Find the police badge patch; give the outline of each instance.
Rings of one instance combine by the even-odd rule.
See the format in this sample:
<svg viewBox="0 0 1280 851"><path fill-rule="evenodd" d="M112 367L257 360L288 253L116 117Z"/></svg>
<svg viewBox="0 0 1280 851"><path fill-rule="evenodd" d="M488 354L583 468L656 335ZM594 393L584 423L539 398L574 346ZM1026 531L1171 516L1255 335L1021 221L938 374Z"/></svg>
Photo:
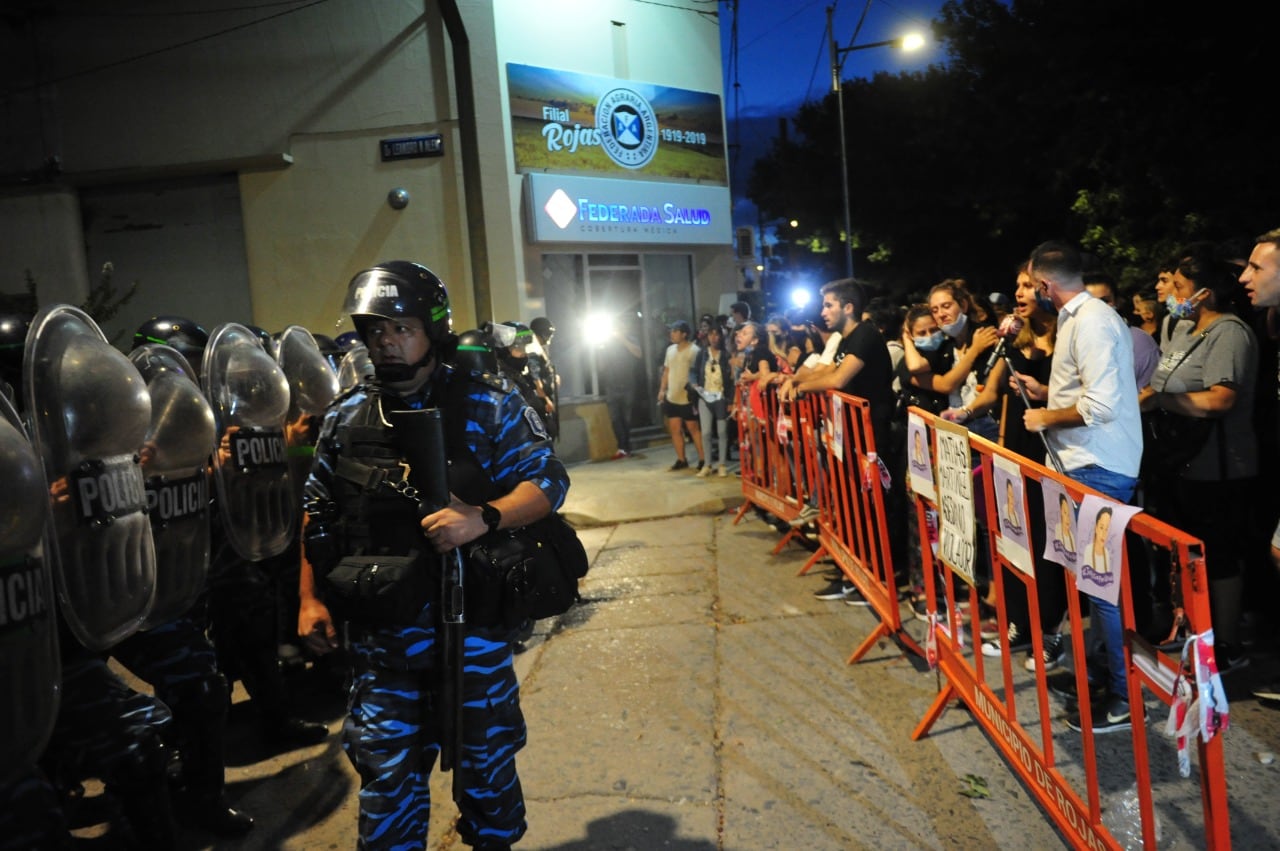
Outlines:
<svg viewBox="0 0 1280 851"><path fill-rule="evenodd" d="M540 416L530 407L526 406L524 409L524 416L534 434L543 440L551 440L550 436Z"/></svg>

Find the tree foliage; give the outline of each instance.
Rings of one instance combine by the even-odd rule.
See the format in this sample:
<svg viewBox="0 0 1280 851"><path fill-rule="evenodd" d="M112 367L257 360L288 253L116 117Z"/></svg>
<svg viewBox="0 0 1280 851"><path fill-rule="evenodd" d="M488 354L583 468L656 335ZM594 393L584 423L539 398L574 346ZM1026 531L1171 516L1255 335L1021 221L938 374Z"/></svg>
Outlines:
<svg viewBox="0 0 1280 851"><path fill-rule="evenodd" d="M945 276L964 276L982 290L1011 289L1013 266L1044 238L1070 238L1097 254L1129 289L1151 284L1157 260L1191 239L1247 239L1280 223L1268 199L1267 140L1268 106L1259 95L1278 11L1271 5L1220 4L1208 10L1131 0L949 0L934 23L935 38L945 47L947 61L924 72L845 81L843 91L856 275L900 296L924 290ZM820 240L839 240L843 228L836 96L804 105L791 119L790 129L754 167L747 192L766 217L796 218ZM815 273L843 275L843 248L812 258Z"/></svg>

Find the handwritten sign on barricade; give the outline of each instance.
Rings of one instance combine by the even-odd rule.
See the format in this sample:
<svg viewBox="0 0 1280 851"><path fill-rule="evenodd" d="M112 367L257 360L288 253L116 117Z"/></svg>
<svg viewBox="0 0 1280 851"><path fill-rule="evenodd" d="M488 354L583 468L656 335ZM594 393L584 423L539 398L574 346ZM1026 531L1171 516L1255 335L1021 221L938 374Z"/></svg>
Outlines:
<svg viewBox="0 0 1280 851"><path fill-rule="evenodd" d="M908 478L912 490L931 501L936 498L936 489L934 484L931 458L929 453L927 428L919 415L910 412L908 416Z"/></svg>
<svg viewBox="0 0 1280 851"><path fill-rule="evenodd" d="M969 433L966 427L939 419L934 423L937 448L938 501L941 517L939 557L970 585L975 584L974 565L976 553L976 526Z"/></svg>
<svg viewBox="0 0 1280 851"><path fill-rule="evenodd" d="M1044 558L1057 563L1076 574L1078 559L1076 529L1076 509L1074 503L1066 491L1058 482L1045 478L1042 482L1046 534Z"/></svg>
<svg viewBox="0 0 1280 851"><path fill-rule="evenodd" d="M1028 575L1034 575L1034 567L1030 554L1030 545L1024 498L1024 482L1017 462L997 454L992 454L993 479L998 519L996 545L997 551L1017 569Z"/></svg>
<svg viewBox="0 0 1280 851"><path fill-rule="evenodd" d="M1079 511L1078 527L1081 545L1077 580L1079 590L1112 604L1117 604L1119 592L1124 543L1124 531L1133 515L1139 512L1140 508L1089 494L1082 500Z"/></svg>

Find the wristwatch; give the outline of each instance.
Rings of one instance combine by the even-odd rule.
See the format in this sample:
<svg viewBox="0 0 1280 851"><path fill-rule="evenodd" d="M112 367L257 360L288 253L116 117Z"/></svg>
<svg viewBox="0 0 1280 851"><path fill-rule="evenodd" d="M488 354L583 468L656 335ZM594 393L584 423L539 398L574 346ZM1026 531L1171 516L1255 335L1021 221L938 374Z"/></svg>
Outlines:
<svg viewBox="0 0 1280 851"><path fill-rule="evenodd" d="M501 520L501 512L491 504L485 503L480 506L482 518L489 532L496 531L499 527Z"/></svg>

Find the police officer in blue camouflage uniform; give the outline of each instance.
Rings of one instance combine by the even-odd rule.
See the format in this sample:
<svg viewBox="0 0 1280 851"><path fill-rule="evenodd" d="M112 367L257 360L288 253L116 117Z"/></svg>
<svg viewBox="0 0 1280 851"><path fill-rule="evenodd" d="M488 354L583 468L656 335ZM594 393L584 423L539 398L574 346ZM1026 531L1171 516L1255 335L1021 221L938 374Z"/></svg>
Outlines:
<svg viewBox="0 0 1280 851"><path fill-rule="evenodd" d="M325 416L306 493L305 549L300 582L299 632L318 653L337 648L337 601L325 579L339 557L364 554L387 558L430 552L446 554L494 529L524 526L560 507L569 485L566 471L554 453L544 424L507 381L445 364L443 354L453 346L446 288L430 270L415 263L393 260L359 273L350 284L346 306L376 368L376 377L341 394ZM442 748L439 601L438 581L396 596L413 599L407 613L378 621L346 621L356 667L343 735L344 749L360 775L359 812L360 848L424 848L428 831L430 773ZM527 739L513 664L512 630L504 626L483 626L470 616L486 602L469 593L463 646L462 749L457 761L458 830L464 843L485 851L507 849L526 832L525 806L514 758ZM405 408L442 408L446 424L463 419L466 447L474 463L458 465L451 451L449 487L452 503L419 519L417 508L395 486L405 474L405 461L396 446L387 412ZM466 504L455 495L474 489L455 479L460 465L488 478L499 496L482 505ZM432 571L441 559L430 555L413 564Z"/></svg>

